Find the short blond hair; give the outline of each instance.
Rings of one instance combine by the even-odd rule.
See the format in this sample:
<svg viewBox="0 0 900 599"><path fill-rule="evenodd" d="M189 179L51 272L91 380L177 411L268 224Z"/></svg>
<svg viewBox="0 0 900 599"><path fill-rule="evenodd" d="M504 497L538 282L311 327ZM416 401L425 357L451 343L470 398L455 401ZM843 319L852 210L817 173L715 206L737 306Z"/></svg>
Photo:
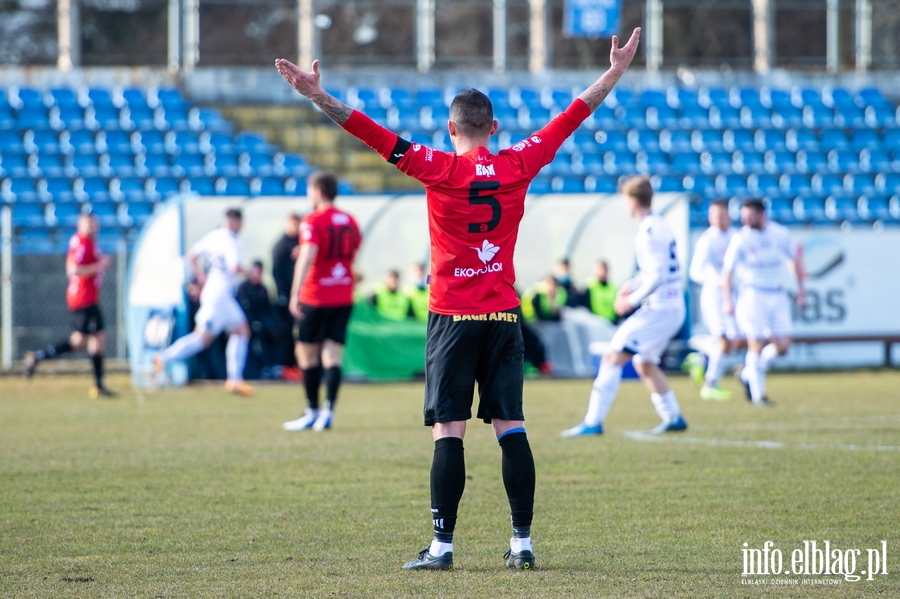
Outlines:
<svg viewBox="0 0 900 599"><path fill-rule="evenodd" d="M640 206L647 208L651 207L653 193L653 189L649 178L645 176L636 176L626 179L620 186L620 192L624 195L635 199Z"/></svg>

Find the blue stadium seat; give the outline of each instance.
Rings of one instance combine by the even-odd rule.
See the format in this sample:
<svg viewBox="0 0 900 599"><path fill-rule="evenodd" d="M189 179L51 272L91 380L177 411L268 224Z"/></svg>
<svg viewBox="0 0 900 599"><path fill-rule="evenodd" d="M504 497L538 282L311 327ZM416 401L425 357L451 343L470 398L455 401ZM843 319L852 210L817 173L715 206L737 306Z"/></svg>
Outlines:
<svg viewBox="0 0 900 599"><path fill-rule="evenodd" d="M834 110L823 105L818 105L808 105L803 108L803 122L806 127L815 128L829 127L834 125Z"/></svg>
<svg viewBox="0 0 900 599"><path fill-rule="evenodd" d="M250 183L250 191L253 196L276 196L285 195L285 189L284 182L280 177L270 176L254 178Z"/></svg>
<svg viewBox="0 0 900 599"><path fill-rule="evenodd" d="M686 191L693 193L702 197L716 197L715 182L714 178L708 175L700 174L694 174L683 177L683 186Z"/></svg>
<svg viewBox="0 0 900 599"><path fill-rule="evenodd" d="M856 105L854 97L846 88L831 85L827 85L823 88L822 95L822 100L825 105L831 107L854 106Z"/></svg>
<svg viewBox="0 0 900 599"><path fill-rule="evenodd" d="M777 127L781 128L796 127L800 127L804 126L804 121L803 112L801 108L789 104L774 106L772 114L772 124Z"/></svg>
<svg viewBox="0 0 900 599"><path fill-rule="evenodd" d="M97 153L97 145L93 131L83 130L63 131L60 134L60 148L62 152L67 154L80 153Z"/></svg>
<svg viewBox="0 0 900 599"><path fill-rule="evenodd" d="M71 202L75 201L74 191L72 182L66 177L51 177L38 181L37 187L41 202L54 203Z"/></svg>
<svg viewBox="0 0 900 599"><path fill-rule="evenodd" d="M797 220L793 208L793 201L787 197L780 195L775 195L764 198L764 202L767 206L767 212L773 220L782 224L794 224Z"/></svg>
<svg viewBox="0 0 900 599"><path fill-rule="evenodd" d="M575 158L575 154L570 153L564 150L560 150L551 162L542 169L542 172L550 176L559 175L570 175L574 173L578 162ZM589 153L588 157L597 157L597 153ZM575 164L572 163L575 159Z"/></svg>
<svg viewBox="0 0 900 599"><path fill-rule="evenodd" d="M858 199L859 214L865 220L870 222L891 220L892 216L889 205L889 201L887 197L879 195L864 195Z"/></svg>
<svg viewBox="0 0 900 599"><path fill-rule="evenodd" d="M574 96L571 88L548 87L544 87L541 91L542 104L546 106L554 107L559 110L563 110L567 108L572 101Z"/></svg>
<svg viewBox="0 0 900 599"><path fill-rule="evenodd" d="M345 179L338 179L338 195L345 196L354 195L356 192L351 182Z"/></svg>
<svg viewBox="0 0 900 599"><path fill-rule="evenodd" d="M841 195L833 195L825 199L825 211L828 218L836 222L843 222L858 223L864 220L860 215L856 198L851 196Z"/></svg>
<svg viewBox="0 0 900 599"><path fill-rule="evenodd" d="M379 101L382 105L388 107L403 107L414 106L415 102L411 93L405 87L383 87L378 90Z"/></svg>
<svg viewBox="0 0 900 599"><path fill-rule="evenodd" d="M28 174L28 155L23 153L5 152L0 152L0 177L20 177Z"/></svg>
<svg viewBox="0 0 900 599"><path fill-rule="evenodd" d="M218 131L230 133L234 129L234 125L230 122L226 120L222 114L218 109L205 107L195 107L188 110L188 120L189 126L192 130L201 131Z"/></svg>
<svg viewBox="0 0 900 599"><path fill-rule="evenodd" d="M44 226L45 222L44 207L36 202L29 204L20 204L12 207L12 226L17 229L21 227L39 227Z"/></svg>
<svg viewBox="0 0 900 599"><path fill-rule="evenodd" d="M871 127L891 127L896 126L897 122L896 112L891 104L881 104L873 106L866 106L865 113L866 124Z"/></svg>
<svg viewBox="0 0 900 599"><path fill-rule="evenodd" d="M604 152L604 163L605 169L608 174L621 175L629 175L637 173L637 158L635 153L625 150L620 150L616 151Z"/></svg>
<svg viewBox="0 0 900 599"><path fill-rule="evenodd" d="M661 151L643 150L637 153L637 158L636 162L638 172L649 175L658 174L663 174L668 173L671 169L668 159L668 155Z"/></svg>
<svg viewBox="0 0 900 599"><path fill-rule="evenodd" d="M102 153L133 153L136 146L140 149L141 145L132 143L133 136L128 132L121 130L115 130L111 131L101 131L97 133L96 142L96 148ZM135 134L135 138L140 138L140 134Z"/></svg>
<svg viewBox="0 0 900 599"><path fill-rule="evenodd" d="M107 106L96 106L86 109L85 114L85 119L86 127L93 130L103 129L106 130L114 130L122 128L122 120L119 109L111 105Z"/></svg>
<svg viewBox="0 0 900 599"><path fill-rule="evenodd" d="M881 147L882 143L881 137L876 129L866 128L859 128L853 130L851 134L850 145L858 150L861 150L865 148L877 148Z"/></svg>
<svg viewBox="0 0 900 599"><path fill-rule="evenodd" d="M65 107L54 107L49 110L49 118L50 126L57 130L66 129L80 129L86 127L86 122L84 110L77 106L69 106Z"/></svg>
<svg viewBox="0 0 900 599"><path fill-rule="evenodd" d="M769 173L792 173L798 171L797 162L797 155L793 152L786 150L771 150L764 152L766 169Z"/></svg>
<svg viewBox="0 0 900 599"><path fill-rule="evenodd" d="M52 88L45 94L45 104L61 107L80 107L80 103L75 91L67 87L63 87L61 88Z"/></svg>
<svg viewBox="0 0 900 599"><path fill-rule="evenodd" d="M206 131L199 134L200 151L204 153L224 151L227 152L236 152L235 143L233 137L228 133L220 131Z"/></svg>
<svg viewBox="0 0 900 599"><path fill-rule="evenodd" d="M434 87L424 87L416 90L414 97L415 103L420 106L429 106L444 105L444 92L442 89Z"/></svg>
<svg viewBox="0 0 900 599"><path fill-rule="evenodd" d="M572 138L577 149L583 152L591 152L622 151L628 149L628 139L625 133L618 130L600 131L595 134L587 131L576 130Z"/></svg>
<svg viewBox="0 0 900 599"><path fill-rule="evenodd" d="M712 106L709 113L711 126L721 129L728 128L736 128L742 126L740 113L740 109L726 105L721 106Z"/></svg>
<svg viewBox="0 0 900 599"><path fill-rule="evenodd" d="M203 154L195 153L182 153L172 157L172 173L180 176L195 177L200 176L206 173L205 158Z"/></svg>
<svg viewBox="0 0 900 599"><path fill-rule="evenodd" d="M131 109L150 109L151 107L144 90L138 88L130 87L118 91L115 95L117 101L117 105L123 106L127 106Z"/></svg>
<svg viewBox="0 0 900 599"><path fill-rule="evenodd" d="M438 105L426 106L421 111L420 116L421 126L427 129L438 130L444 128L449 118L449 108L439 103Z"/></svg>
<svg viewBox="0 0 900 599"><path fill-rule="evenodd" d="M627 133L627 142L629 150L636 152L642 150L655 151L660 149L660 136L659 132L649 129L633 129Z"/></svg>
<svg viewBox="0 0 900 599"><path fill-rule="evenodd" d="M795 198L793 206L795 215L799 221L811 224L824 224L831 220L826 213L824 198L817 196L806 195Z"/></svg>
<svg viewBox="0 0 900 599"><path fill-rule="evenodd" d="M125 177L134 175L136 171L135 155L129 152L125 153L113 153L100 155L99 165L101 174L106 177Z"/></svg>
<svg viewBox="0 0 900 599"><path fill-rule="evenodd" d="M207 168L207 172L216 177L231 176L237 176L241 170L238 154L231 152L223 152L207 153L205 160Z"/></svg>
<svg viewBox="0 0 900 599"><path fill-rule="evenodd" d="M894 195L900 193L900 173L892 172L887 173L880 173L875 177L876 190L879 194L890 195Z"/></svg>
<svg viewBox="0 0 900 599"><path fill-rule="evenodd" d="M791 91L792 103L797 106L816 105L822 105L821 95L818 90L810 88L804 88L796 85Z"/></svg>
<svg viewBox="0 0 900 599"><path fill-rule="evenodd" d="M531 106L519 109L523 111L522 122L527 124L530 129L536 130L542 127L552 119L551 109L540 106Z"/></svg>
<svg viewBox="0 0 900 599"><path fill-rule="evenodd" d="M140 176L149 177L149 176L160 177L168 176L172 174L173 168L170 162L169 156L164 153L143 152L136 155L135 160L135 173Z"/></svg>
<svg viewBox="0 0 900 599"><path fill-rule="evenodd" d="M16 252L20 254L44 254L59 253L60 250L64 251L64 248L58 248L50 231L43 224L39 227L33 228L28 228L20 230L16 236L15 243Z"/></svg>
<svg viewBox="0 0 900 599"><path fill-rule="evenodd" d="M834 194L840 194L844 192L843 180L841 176L833 173L819 173L812 176L812 189L815 194L826 196Z"/></svg>
<svg viewBox="0 0 900 599"><path fill-rule="evenodd" d="M35 129L43 129L50 128L50 124L48 110L43 107L36 107L32 108L24 108L18 111L16 121L16 128L20 130Z"/></svg>
<svg viewBox="0 0 900 599"><path fill-rule="evenodd" d="M108 182L104 177L89 176L76 179L74 185L74 191L76 200L83 203L94 202L104 202L110 200L110 191Z"/></svg>
<svg viewBox="0 0 900 599"><path fill-rule="evenodd" d="M85 92L80 92L80 97L79 102L82 106L91 107L95 109L102 108L115 108L111 93L107 89L101 88L90 88Z"/></svg>
<svg viewBox="0 0 900 599"><path fill-rule="evenodd" d="M883 146L889 149L900 149L900 129L885 129L883 136Z"/></svg>
<svg viewBox="0 0 900 599"><path fill-rule="evenodd" d="M356 86L352 86L347 89L347 103L354 108L367 112L373 108L382 108L379 92L373 88Z"/></svg>
<svg viewBox="0 0 900 599"><path fill-rule="evenodd" d="M61 204L52 204L48 206L47 219L50 224L55 227L71 228L76 226L79 218L82 213L82 206L75 203L65 203Z"/></svg>
<svg viewBox="0 0 900 599"><path fill-rule="evenodd" d="M701 167L703 171L709 174L719 174L732 172L733 164L732 153L725 151L706 151L701 153Z"/></svg>
<svg viewBox="0 0 900 599"><path fill-rule="evenodd" d="M759 90L754 87L746 87L734 86L729 91L729 101L731 105L736 107L749 106L762 106L760 94Z"/></svg>
<svg viewBox="0 0 900 599"><path fill-rule="evenodd" d="M858 103L865 106L878 104L886 102L886 100L879 89L871 87L867 88L862 88L857 92L856 97Z"/></svg>
<svg viewBox="0 0 900 599"><path fill-rule="evenodd" d="M184 107L174 106L160 106L153 111L153 127L160 130L178 130L191 128L188 115L188 109ZM135 128L144 128L144 126L135 121Z"/></svg>
<svg viewBox="0 0 900 599"><path fill-rule="evenodd" d="M60 152L60 146L59 135L56 131L47 129L39 129L35 130L26 131L23 137L25 151L32 154L37 153L56 154Z"/></svg>
<svg viewBox="0 0 900 599"><path fill-rule="evenodd" d="M0 128L0 155L7 153L24 153L25 151L22 132Z"/></svg>
<svg viewBox="0 0 900 599"><path fill-rule="evenodd" d="M63 156L59 154L30 154L28 161L28 172L34 178L50 176L61 176L67 171L63 163Z"/></svg>
<svg viewBox="0 0 900 599"><path fill-rule="evenodd" d="M748 181L746 176L738 174L719 174L715 180L715 188L717 193L723 197L743 197L749 195Z"/></svg>
<svg viewBox="0 0 900 599"><path fill-rule="evenodd" d="M600 130L605 131L622 128L623 124L619 120L615 109L602 103L582 124L582 128L594 132ZM552 109L550 113L555 113L556 109ZM642 120L640 126L646 126Z"/></svg>
<svg viewBox="0 0 900 599"><path fill-rule="evenodd" d="M618 184L617 178L612 176L589 176L585 178L585 185L586 191L593 193L598 193L613 194L617 192Z"/></svg>
<svg viewBox="0 0 900 599"><path fill-rule="evenodd" d="M680 176L664 174L666 175L654 175L651 177L651 181L654 191L659 192L679 192L684 191L682 179Z"/></svg>
<svg viewBox="0 0 900 599"><path fill-rule="evenodd" d="M755 138L756 148L760 151L764 152L770 150L781 150L787 148L787 141L786 132L780 129L768 128L756 130Z"/></svg>
<svg viewBox="0 0 900 599"><path fill-rule="evenodd" d="M74 178L81 176L97 176L100 172L99 154L91 153L77 153L67 157L65 172L69 177Z"/></svg>
<svg viewBox="0 0 900 599"><path fill-rule="evenodd" d="M177 178L170 176L158 176L147 180L146 187L148 197L156 201L160 201L181 193L181 187Z"/></svg>
<svg viewBox="0 0 900 599"><path fill-rule="evenodd" d="M153 212L153 204L149 202L142 202L132 201L119 207L119 220L127 226L142 227L149 219Z"/></svg>
<svg viewBox="0 0 900 599"><path fill-rule="evenodd" d="M874 193L876 190L875 178L873 175L860 173L861 174L847 174L844 178L844 190L851 195L860 195Z"/></svg>
<svg viewBox="0 0 900 599"><path fill-rule="evenodd" d="M818 150L820 145L819 139L813 130L802 128L789 129L786 133L786 143L789 150L796 152L803 150Z"/></svg>
<svg viewBox="0 0 900 599"><path fill-rule="evenodd" d="M720 151L724 149L724 132L716 129L699 129L692 132L692 149L697 152L712 151Z"/></svg>
<svg viewBox="0 0 900 599"><path fill-rule="evenodd" d="M666 91L657 89L646 89L640 93L639 99L640 103L646 107L659 107L664 106L668 107L668 100Z"/></svg>
<svg viewBox="0 0 900 599"><path fill-rule="evenodd" d="M433 136L433 147L434 149L446 152L450 152L454 151L450 141L448 132L445 130L436 130Z"/></svg>
<svg viewBox="0 0 900 599"><path fill-rule="evenodd" d="M827 156L823 151L817 150L802 150L796 154L796 159L797 169L802 172L807 173L818 173L828 171L830 167Z"/></svg>
<svg viewBox="0 0 900 599"><path fill-rule="evenodd" d="M185 107L190 104L183 97L179 89L175 88L159 88L154 90L149 94L148 101L153 105L159 105L165 107Z"/></svg>
<svg viewBox="0 0 900 599"><path fill-rule="evenodd" d="M14 86L9 90L9 104L13 107L20 111L35 108L43 108L45 105L42 93L36 89L24 87Z"/></svg>
<svg viewBox="0 0 900 599"><path fill-rule="evenodd" d="M604 154L594 152L589 153L579 153L572 156L575 157L574 169L579 173L596 176L606 174ZM547 174L561 174L551 172Z"/></svg>
<svg viewBox="0 0 900 599"><path fill-rule="evenodd" d="M861 127L867 124L865 112L863 108L853 105L842 105L835 108L835 124L839 126L848 127Z"/></svg>
<svg viewBox="0 0 900 599"><path fill-rule="evenodd" d="M691 132L681 129L667 129L660 132L660 149L670 153L684 151L688 151L692 149Z"/></svg>
<svg viewBox="0 0 900 599"><path fill-rule="evenodd" d="M733 152L739 150L755 150L755 137L754 132L748 129L726 129L723 134L723 142L725 150Z"/></svg>
<svg viewBox="0 0 900 599"><path fill-rule="evenodd" d="M14 129L16 125L16 118L11 108L0 97L0 130L7 129Z"/></svg>
<svg viewBox="0 0 900 599"><path fill-rule="evenodd" d="M660 106L650 106L645 112L647 125L652 128L657 129L676 127L680 126L680 118L677 110L665 105Z"/></svg>
<svg viewBox="0 0 900 599"><path fill-rule="evenodd" d="M680 109L678 114L679 118L679 123L682 127L691 128L702 128L710 126L710 121L709 110L697 104L683 105Z"/></svg>
<svg viewBox="0 0 900 599"><path fill-rule="evenodd" d="M639 100L634 97L634 93L628 88L617 86L611 90L607 100L612 106L623 106L631 104L640 106Z"/></svg>
<svg viewBox="0 0 900 599"><path fill-rule="evenodd" d="M277 175L299 178L304 178L310 174L313 170L302 155L278 152L273 158L273 164Z"/></svg>
<svg viewBox="0 0 900 599"><path fill-rule="evenodd" d="M112 199L118 202L143 202L147 201L147 197L145 180L139 177L119 177L115 178L110 181L110 190Z"/></svg>
<svg viewBox="0 0 900 599"><path fill-rule="evenodd" d="M740 115L741 123L745 128L768 127L772 125L772 116L771 112L760 104L754 104L752 105L746 105L740 108Z"/></svg>
<svg viewBox="0 0 900 599"><path fill-rule="evenodd" d="M251 151L240 154L238 159L241 171L244 176L265 176L273 174L275 170L272 160L272 156L268 153Z"/></svg>
<svg viewBox="0 0 900 599"><path fill-rule="evenodd" d="M828 154L829 168L835 172L854 172L860 170L859 156L857 152L853 150L837 150L830 150Z"/></svg>
<svg viewBox="0 0 900 599"><path fill-rule="evenodd" d="M671 154L671 162L673 171L688 174L699 173L702 169L701 157L700 153L692 151L678 151Z"/></svg>
<svg viewBox="0 0 900 599"><path fill-rule="evenodd" d="M131 141L134 148L139 151L142 150L148 153L161 153L166 152L165 134L160 131L149 129L151 130L143 130L135 132L131 137Z"/></svg>
<svg viewBox="0 0 900 599"><path fill-rule="evenodd" d="M215 183L210 177L191 177L181 182L181 192L186 193L194 193L203 196L212 196L216 195Z"/></svg>
<svg viewBox="0 0 900 599"><path fill-rule="evenodd" d="M750 174L747 179L749 192L753 195L759 197L777 195L780 193L780 184L776 175L768 174Z"/></svg>
<svg viewBox="0 0 900 599"><path fill-rule="evenodd" d="M621 125L628 128L641 127L647 126L644 108L638 104L617 107L615 113L616 118Z"/></svg>
<svg viewBox="0 0 900 599"><path fill-rule="evenodd" d="M170 154L176 154L181 152L196 153L200 152L200 143L197 133L185 130L179 130L177 131L170 131L165 134L164 141L166 152Z"/></svg>
<svg viewBox="0 0 900 599"><path fill-rule="evenodd" d="M391 128L396 129L412 129L419 128L422 124L420 112L420 108L413 105L395 106L388 110L388 121Z"/></svg>
<svg viewBox="0 0 900 599"><path fill-rule="evenodd" d="M546 194L552 192L552 182L550 178L542 177L538 177L533 180L529 186L528 191L529 194Z"/></svg>
<svg viewBox="0 0 900 599"><path fill-rule="evenodd" d="M98 202L90 205L89 212L95 216L100 224L101 228L106 229L114 228L119 226L118 213L118 209L117 205L109 202Z"/></svg>
<svg viewBox="0 0 900 599"><path fill-rule="evenodd" d="M530 108L545 107L550 108L542 103L541 94L538 90L532 88L513 86L509 91L509 100L512 106L516 108L523 106Z"/></svg>
<svg viewBox="0 0 900 599"><path fill-rule="evenodd" d="M237 152L261 152L274 153L278 149L269 144L264 134L257 132L246 131L237 134L235 138Z"/></svg>
<svg viewBox="0 0 900 599"><path fill-rule="evenodd" d="M736 172L745 174L760 173L766 171L764 155L761 151L752 150L739 150L734 152L732 157L733 161L733 168Z"/></svg>
<svg viewBox="0 0 900 599"><path fill-rule="evenodd" d="M788 195L793 196L804 194L808 194L812 192L812 187L810 178L807 174L785 174L780 177L780 184L782 192Z"/></svg>
<svg viewBox="0 0 900 599"><path fill-rule="evenodd" d="M714 106L730 106L729 93L723 88L705 86L700 88L698 95L698 101L700 105L707 108L711 108Z"/></svg>
<svg viewBox="0 0 900 599"><path fill-rule="evenodd" d="M572 176L564 177L558 176L551 179L551 187L554 193L583 193L586 191L583 178L578 176Z"/></svg>
<svg viewBox="0 0 900 599"><path fill-rule="evenodd" d="M690 106L700 106L700 104L698 92L691 89L679 86L669 86L667 89L667 101L670 106L683 108Z"/></svg>

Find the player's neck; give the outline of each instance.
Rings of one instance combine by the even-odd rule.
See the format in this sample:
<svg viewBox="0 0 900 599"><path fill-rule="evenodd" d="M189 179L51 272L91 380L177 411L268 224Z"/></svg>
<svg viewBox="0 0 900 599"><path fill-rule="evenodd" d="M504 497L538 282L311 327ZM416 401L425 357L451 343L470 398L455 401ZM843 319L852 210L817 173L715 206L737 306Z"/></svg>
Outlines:
<svg viewBox="0 0 900 599"><path fill-rule="evenodd" d="M642 207L638 206L634 211L634 217L637 222L640 222L650 214L652 213L652 209L649 207Z"/></svg>
<svg viewBox="0 0 900 599"><path fill-rule="evenodd" d="M317 205L314 212L323 212L331 208L334 206L333 202L321 201Z"/></svg>
<svg viewBox="0 0 900 599"><path fill-rule="evenodd" d="M457 154L460 155L464 154L476 148L481 147L487 148L489 144L489 136L477 139L473 139L457 136L453 140L453 144Z"/></svg>

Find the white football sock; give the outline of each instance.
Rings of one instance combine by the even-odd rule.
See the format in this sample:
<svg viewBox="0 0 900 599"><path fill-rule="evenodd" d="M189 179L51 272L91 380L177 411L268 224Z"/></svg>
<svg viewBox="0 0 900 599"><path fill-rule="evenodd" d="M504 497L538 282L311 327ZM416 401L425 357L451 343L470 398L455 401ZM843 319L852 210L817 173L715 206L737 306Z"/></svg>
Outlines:
<svg viewBox="0 0 900 599"><path fill-rule="evenodd" d="M532 551L532 541L530 536L525 538L517 537L512 537L510 540L510 547L511 551L515 553L519 553L523 551Z"/></svg>
<svg viewBox="0 0 900 599"><path fill-rule="evenodd" d="M763 371L759 368L760 354L748 351L746 355L745 364L741 377L749 385L750 389L751 397L753 401L761 401L765 393L765 379Z"/></svg>
<svg viewBox="0 0 900 599"><path fill-rule="evenodd" d="M190 357L198 353L204 349L203 337L198 333L192 332L177 340L160 354L160 358L165 365L174 360L182 360Z"/></svg>
<svg viewBox="0 0 900 599"><path fill-rule="evenodd" d="M588 409L584 421L589 426L595 426L603 422L617 394L621 381L622 367L614 364L601 363L599 372L592 386Z"/></svg>
<svg viewBox="0 0 900 599"><path fill-rule="evenodd" d="M773 343L769 343L761 350L758 368L764 373L768 371L771 365L772 361L778 357L777 347Z"/></svg>
<svg viewBox="0 0 900 599"><path fill-rule="evenodd" d="M226 360L227 378L232 381L239 381L243 380L243 371L247 355L248 339L240 335L232 334L229 337L226 347Z"/></svg>
<svg viewBox="0 0 900 599"><path fill-rule="evenodd" d="M670 389L669 391L663 394L651 393L651 400L658 415L663 422L672 422L678 419L681 414L679 405L675 397L674 391Z"/></svg>
<svg viewBox="0 0 900 599"><path fill-rule="evenodd" d="M429 548L429 554L436 557L442 556L446 553L453 551L453 544L449 543L441 542L435 539L433 539Z"/></svg>
<svg viewBox="0 0 900 599"><path fill-rule="evenodd" d="M707 366L706 372L704 378L705 383L711 387L717 386L725 361L725 357L720 347L716 344L711 350L708 355Z"/></svg>

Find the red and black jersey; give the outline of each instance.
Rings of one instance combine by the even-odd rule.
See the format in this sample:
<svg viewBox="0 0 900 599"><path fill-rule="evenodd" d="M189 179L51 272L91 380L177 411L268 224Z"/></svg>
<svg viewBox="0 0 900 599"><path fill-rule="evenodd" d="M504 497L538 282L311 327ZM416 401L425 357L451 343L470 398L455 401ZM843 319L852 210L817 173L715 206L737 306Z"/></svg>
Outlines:
<svg viewBox="0 0 900 599"><path fill-rule="evenodd" d="M589 106L577 98L568 108L537 133L494 155L482 146L460 155L409 142L382 127L358 111L354 111L343 127L376 151L400 170L425 184L431 244L431 286L429 311L447 315L487 313L511 309L520 304L515 288L513 256L528 186L544 165L551 162L562 143L591 113Z"/></svg>
<svg viewBox="0 0 900 599"><path fill-rule="evenodd" d="M310 270L301 285L298 298L300 303L320 307L349 305L353 303L354 277L352 269L354 259L361 242L361 235L358 225L351 215L332 206L307 214L301 221L299 240L301 244L312 243L318 248Z"/></svg>
<svg viewBox="0 0 900 599"><path fill-rule="evenodd" d="M78 310L96 305L99 301L99 294L103 278L103 272L90 275L73 275L69 277L66 294L67 303L70 310ZM101 253L96 246L95 241L91 238L76 234L71 237L66 261L76 266L88 266L96 263L100 260Z"/></svg>

